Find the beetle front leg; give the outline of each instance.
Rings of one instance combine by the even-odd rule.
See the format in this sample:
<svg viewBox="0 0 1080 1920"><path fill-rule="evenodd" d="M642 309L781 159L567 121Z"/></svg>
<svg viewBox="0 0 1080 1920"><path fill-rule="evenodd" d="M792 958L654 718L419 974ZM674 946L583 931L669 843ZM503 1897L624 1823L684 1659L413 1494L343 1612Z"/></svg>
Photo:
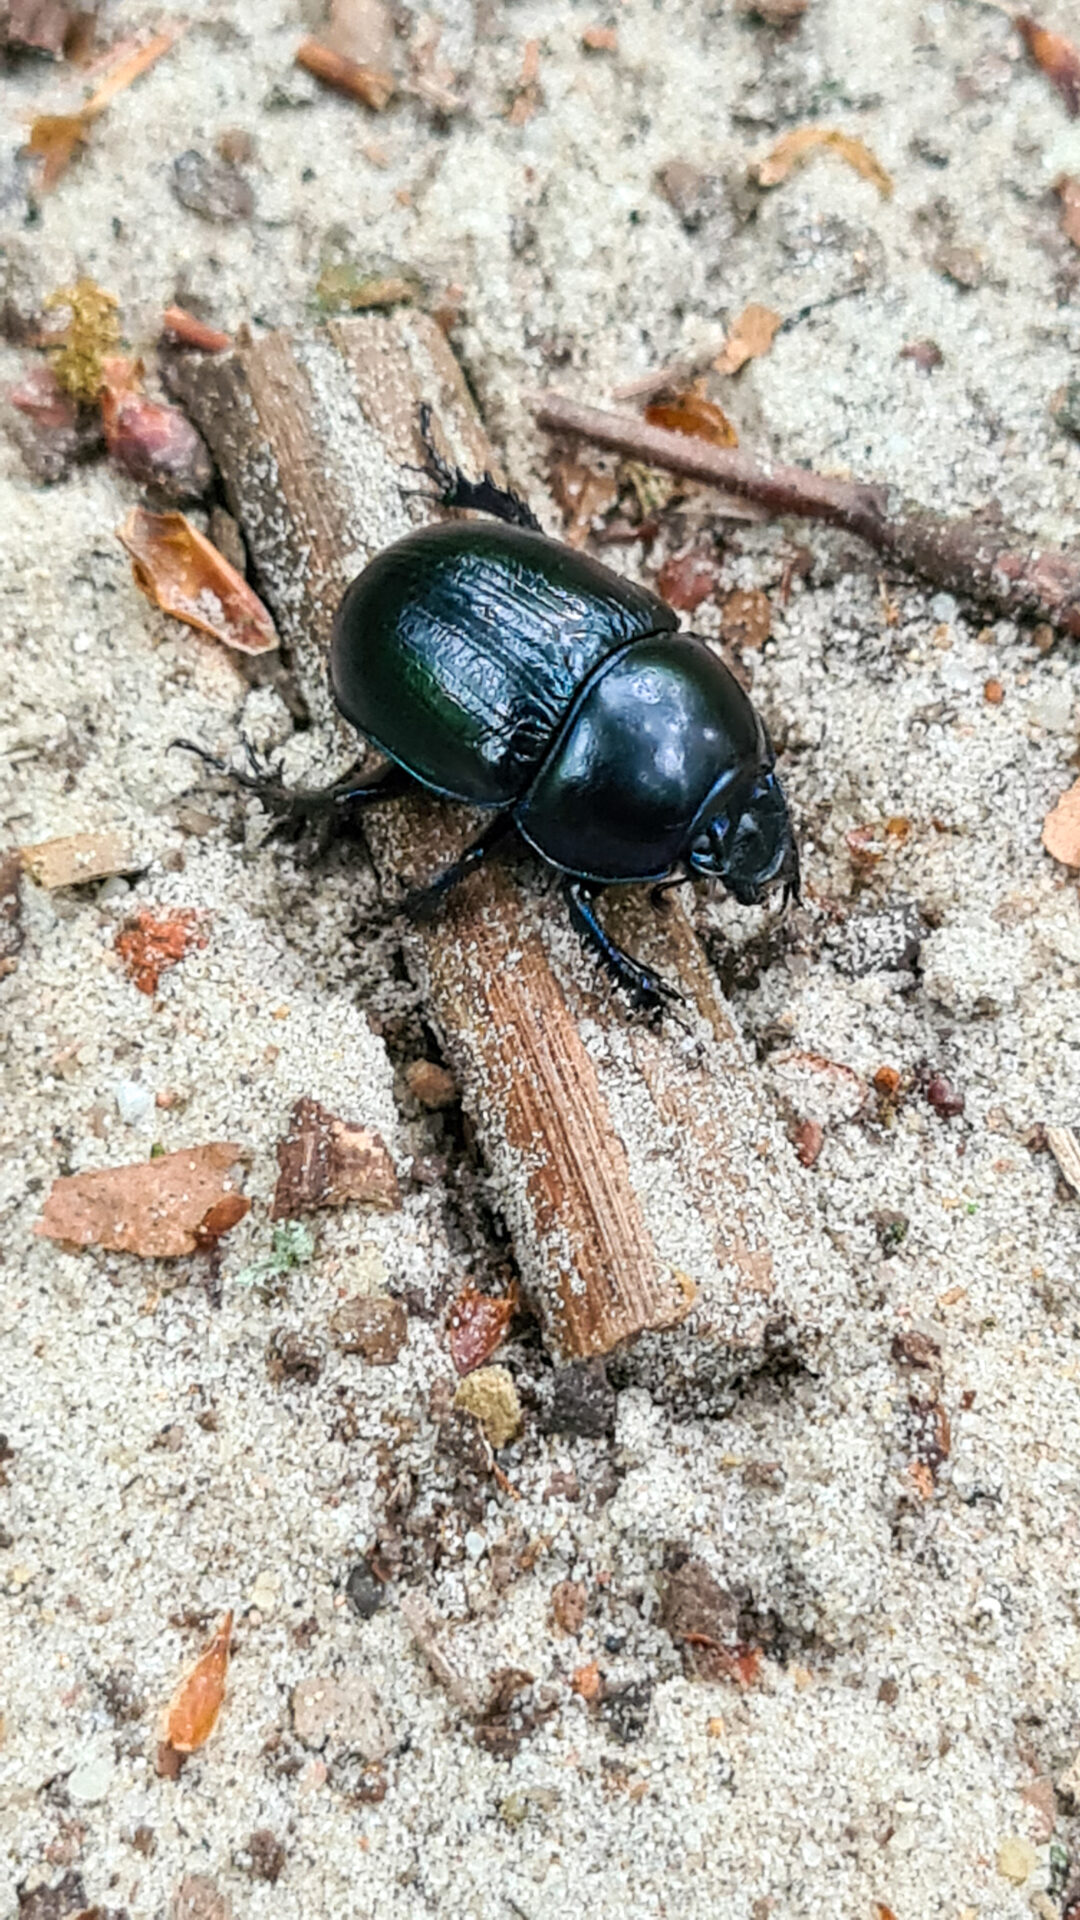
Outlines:
<svg viewBox="0 0 1080 1920"><path fill-rule="evenodd" d="M421 403L419 429L426 458L422 471L435 485L438 503L446 507L473 509L508 523L539 532L544 531L527 503L511 489L500 487L489 472L485 472L479 481L472 481L458 468L447 461L435 443L432 431L432 412L428 403Z"/></svg>
<svg viewBox="0 0 1080 1920"><path fill-rule="evenodd" d="M669 1001L681 1001L682 995L623 951L606 932L597 917L589 884L568 876L564 879L563 890L572 923L580 935L594 950L613 978L629 992L636 1006L646 1010L657 1010Z"/></svg>

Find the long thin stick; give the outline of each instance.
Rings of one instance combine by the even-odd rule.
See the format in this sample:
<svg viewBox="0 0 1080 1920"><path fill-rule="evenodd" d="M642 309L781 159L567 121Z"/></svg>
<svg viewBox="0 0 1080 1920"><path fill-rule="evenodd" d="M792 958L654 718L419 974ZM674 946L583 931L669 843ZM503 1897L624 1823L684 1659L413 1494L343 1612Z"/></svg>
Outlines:
<svg viewBox="0 0 1080 1920"><path fill-rule="evenodd" d="M719 448L700 439L651 426L639 418L584 406L554 393L542 393L533 404L538 424L551 431L569 434L752 500L773 512L824 521L860 537L892 562L937 585L988 604L1011 617L1033 617L1080 638L1080 555L1042 546L995 515L952 519L903 502L892 487L831 478L806 469L753 457L739 449Z"/></svg>

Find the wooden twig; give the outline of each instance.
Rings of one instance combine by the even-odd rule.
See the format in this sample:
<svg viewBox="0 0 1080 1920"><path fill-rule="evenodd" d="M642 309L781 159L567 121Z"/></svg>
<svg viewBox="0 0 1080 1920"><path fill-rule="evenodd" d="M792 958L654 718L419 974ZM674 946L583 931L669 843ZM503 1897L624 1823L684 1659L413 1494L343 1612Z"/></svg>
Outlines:
<svg viewBox="0 0 1080 1920"><path fill-rule="evenodd" d="M1080 554L1040 546L993 514L952 519L902 501L895 489L882 485L832 478L652 426L638 418L584 406L556 394L544 393L533 403L538 424L552 431L569 434L739 495L779 515L793 515L830 523L868 542L888 561L950 591L986 603L1012 618L1029 617L1045 621L1074 637L1080 637Z"/></svg>
<svg viewBox="0 0 1080 1920"><path fill-rule="evenodd" d="M553 1354L568 1358L608 1352L651 1329L681 1327L665 1337L662 1376L722 1381L753 1362L771 1321L804 1322L799 1293L814 1280L817 1301L836 1286L820 1284L829 1261L808 1223L803 1177L776 1125L684 911L673 904L662 916L627 890L605 910L612 930L690 995L684 1022L646 1023L633 1015L574 937L550 888L503 866L481 870L453 894L437 922L402 932L406 956L452 1065L511 1234L524 1283ZM316 723L347 765L357 746L328 697L325 663L331 621L342 589L372 553L438 510L406 495L417 483L402 468L423 458L417 432L419 401L428 400L449 453L471 472L496 465L459 370L438 326L424 314L401 312L342 320L314 333L279 333L215 358L187 356L175 376L219 463L231 507L243 528L261 592L272 609ZM365 830L379 883L392 899L454 859L475 829L475 815L419 794L365 815Z"/></svg>

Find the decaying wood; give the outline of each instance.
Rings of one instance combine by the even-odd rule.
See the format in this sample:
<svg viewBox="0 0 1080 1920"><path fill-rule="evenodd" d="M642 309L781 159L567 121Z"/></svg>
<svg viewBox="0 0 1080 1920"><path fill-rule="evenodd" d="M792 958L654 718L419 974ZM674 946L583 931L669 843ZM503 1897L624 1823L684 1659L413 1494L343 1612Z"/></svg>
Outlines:
<svg viewBox="0 0 1080 1920"><path fill-rule="evenodd" d="M865 540L891 563L952 592L980 601L1011 617L1043 620L1074 637L1080 637L1080 555L1041 545L994 513L954 519L906 502L889 486L829 477L651 425L637 417L584 406L554 393L543 393L534 403L537 423L550 431L568 434L733 493L776 514L798 516L830 523Z"/></svg>
<svg viewBox="0 0 1080 1920"><path fill-rule="evenodd" d="M552 1351L565 1359L606 1352L651 1330L682 1327L665 1361L683 1375L743 1365L813 1270L800 1175L770 1113L684 911L672 903L661 916L639 895L608 896L604 909L619 935L688 993L687 1018L657 1026L633 1016L567 927L561 901L536 868L500 865L478 872L452 896L438 921L402 933L408 958L444 1043L508 1222L522 1274ZM494 463L457 365L439 329L422 314L346 319L316 333L270 335L258 344L184 368L185 397L216 456L257 572L318 725L342 767L355 759L356 741L332 706L324 668L331 622L340 592L372 553L437 511L403 492L415 483L401 468L419 460L418 401L430 401L449 454L474 473ZM453 859L475 831L475 816L420 794L366 814L365 829L380 884L391 899Z"/></svg>

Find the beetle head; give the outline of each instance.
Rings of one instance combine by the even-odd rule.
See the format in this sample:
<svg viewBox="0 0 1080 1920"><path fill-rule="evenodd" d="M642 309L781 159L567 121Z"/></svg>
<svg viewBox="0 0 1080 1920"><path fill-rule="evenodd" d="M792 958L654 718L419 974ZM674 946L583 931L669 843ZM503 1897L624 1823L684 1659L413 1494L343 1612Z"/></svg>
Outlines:
<svg viewBox="0 0 1080 1920"><path fill-rule="evenodd" d="M773 772L761 776L740 809L731 812L721 811L701 825L687 856L693 874L719 879L742 905L756 905L777 882L784 887L784 902L800 899L800 873L798 849L782 787Z"/></svg>

